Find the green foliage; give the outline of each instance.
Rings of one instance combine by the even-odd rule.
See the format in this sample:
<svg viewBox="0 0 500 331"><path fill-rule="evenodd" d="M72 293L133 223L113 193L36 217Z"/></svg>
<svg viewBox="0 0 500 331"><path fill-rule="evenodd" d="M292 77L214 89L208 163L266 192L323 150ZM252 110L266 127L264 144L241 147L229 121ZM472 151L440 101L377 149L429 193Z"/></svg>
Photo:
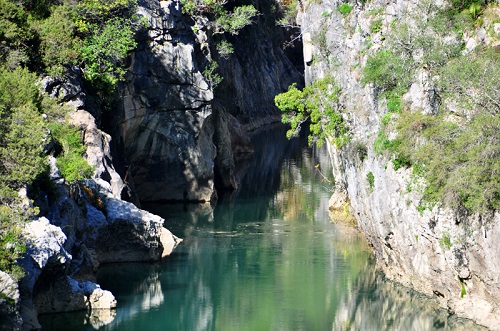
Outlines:
<svg viewBox="0 0 500 331"><path fill-rule="evenodd" d="M53 123L50 127L52 135L55 140L62 148L62 154L57 157L56 164L66 181L72 184L85 178L91 177L93 173L93 169L83 157L86 149L83 143L80 130L67 124L59 123Z"/></svg>
<svg viewBox="0 0 500 331"><path fill-rule="evenodd" d="M83 39L83 45L80 50L79 56L81 60L84 77L98 90L108 94L113 91L118 81L123 79L124 73L123 63L128 53L136 47L134 37L136 31L143 27L143 22L134 14L137 4L136 0L85 0L77 5L75 24L79 34Z"/></svg>
<svg viewBox="0 0 500 331"><path fill-rule="evenodd" d="M225 10L221 11L220 15L216 18L214 28L215 26L215 33L224 33L226 32L236 36L242 28L253 23L252 19L258 12L256 8L251 5L242 5L234 8L233 12L229 12Z"/></svg>
<svg viewBox="0 0 500 331"><path fill-rule="evenodd" d="M230 55L234 53L234 49L233 45L229 42L225 40L221 40L216 46L217 51L219 55L223 58L227 59Z"/></svg>
<svg viewBox="0 0 500 331"><path fill-rule="evenodd" d="M32 31L30 31L28 23L28 15L24 8L13 1L5 0L0 0L0 61L7 65L8 68L13 69L20 65L29 62L29 45L34 37Z"/></svg>
<svg viewBox="0 0 500 331"><path fill-rule="evenodd" d="M4 205L0 205L0 270L8 273L13 279L18 280L25 274L22 268L16 265L16 261L25 253L26 249L22 235L21 228L22 225L25 221L23 213L15 210Z"/></svg>
<svg viewBox="0 0 500 331"><path fill-rule="evenodd" d="M347 3L343 3L343 4L337 7L337 10L345 17L350 14L350 13L352 10L354 8Z"/></svg>
<svg viewBox="0 0 500 331"><path fill-rule="evenodd" d="M368 172L366 176L366 179L369 186L369 190L372 191L373 191L375 180L375 178L372 172Z"/></svg>
<svg viewBox="0 0 500 331"><path fill-rule="evenodd" d="M36 85L37 76L18 66L15 70L0 68L0 269L7 272L16 279L22 278L23 270L14 263L24 253L25 248L21 234L22 225L32 214L30 210L19 207L19 199L17 191L22 187L32 183L41 172L45 171L46 167L45 157L42 148L47 135L46 122L41 113L44 103Z"/></svg>
<svg viewBox="0 0 500 331"><path fill-rule="evenodd" d="M219 66L217 62L213 61L206 67L205 68L202 73L209 86L212 91L222 82L223 78L217 72L217 70Z"/></svg>
<svg viewBox="0 0 500 331"><path fill-rule="evenodd" d="M40 111L41 97L35 84L36 76L25 69L18 68L13 71L0 68L0 186L5 189L9 187L13 189L19 188L22 183L30 183L46 166L42 149L42 145L47 135L45 122Z"/></svg>
<svg viewBox="0 0 500 331"><path fill-rule="evenodd" d="M460 298L464 298L467 293L465 286L465 283L459 278L458 278L461 288L460 294Z"/></svg>
<svg viewBox="0 0 500 331"><path fill-rule="evenodd" d="M219 34L228 33L236 36L242 28L253 23L252 18L258 14L257 9L252 5L243 5L234 7L232 11L231 11L226 8L227 0L181 0L182 8L182 12L191 16L208 16L211 20L211 24L214 34Z"/></svg>
<svg viewBox="0 0 500 331"><path fill-rule="evenodd" d="M389 50L380 50L373 55L368 57L366 65L363 69L361 83L364 85L371 83L378 87L381 91L393 91L406 90L409 86L411 82L411 75L414 69L414 64L409 60L400 56Z"/></svg>
<svg viewBox="0 0 500 331"><path fill-rule="evenodd" d="M485 52L461 57L449 62L440 72L439 86L443 91L443 96L458 103L462 109L472 110L476 111L485 110L493 115L500 113L500 87L499 83L500 71L500 53L494 50L490 50Z"/></svg>
<svg viewBox="0 0 500 331"><path fill-rule="evenodd" d="M136 47L136 43L134 39L134 32L128 24L122 19L114 19L105 23L101 30L85 39L81 52L82 60L84 64L84 77L94 86L99 89L103 89L110 93L114 88L118 80L122 79L125 72L122 66L123 61L129 52Z"/></svg>
<svg viewBox="0 0 500 331"><path fill-rule="evenodd" d="M480 7L484 5L487 2L484 0L451 0L452 7L457 10L460 11L465 9L468 10L473 6L475 5Z"/></svg>
<svg viewBox="0 0 500 331"><path fill-rule="evenodd" d="M13 69L21 65L29 65L32 71L54 75L63 75L68 67L79 64L84 73L84 77L99 91L110 92L124 73L123 62L129 51L136 46L134 39L135 32L143 26L142 22L136 14L136 0L84 0L76 2L62 2L54 0L41 0L16 2L7 0L0 0L0 61L4 66Z"/></svg>
<svg viewBox="0 0 500 331"><path fill-rule="evenodd" d="M381 32L382 28L382 24L383 20L380 18L371 21L369 28L371 33L375 34Z"/></svg>
<svg viewBox="0 0 500 331"><path fill-rule="evenodd" d="M476 114L467 125L455 123L445 116L424 115L419 113L404 112L398 121L398 137L390 143L390 147L396 155L404 155L403 161L409 160L409 164L419 165L420 173L426 180L426 186L424 190L424 202L428 207L440 202L454 207L462 206L473 212L485 214L500 208L500 145L500 118L487 114Z"/></svg>
<svg viewBox="0 0 500 331"><path fill-rule="evenodd" d="M476 19L478 16L481 10L481 4L477 2L473 2L475 3L471 3L469 7L469 12L473 19Z"/></svg>
<svg viewBox="0 0 500 331"><path fill-rule="evenodd" d="M443 249L449 250L451 248L452 244L449 234L446 232L444 232L443 231L442 236L439 241L440 247Z"/></svg>
<svg viewBox="0 0 500 331"><path fill-rule="evenodd" d="M287 133L287 137L290 138L297 135L300 131L302 123L310 119L310 127L309 144L315 142L320 146L326 138L333 137L333 142L340 148L348 139L347 130L341 114L341 107L339 101L340 88L335 85L333 78L328 77L317 81L301 90L294 85L290 86L287 92L279 94L275 98L275 105L283 112L282 121L291 125L291 129Z"/></svg>
<svg viewBox="0 0 500 331"><path fill-rule="evenodd" d="M40 41L40 47L41 59L47 71L51 75L62 75L65 67L76 64L80 61L80 50L82 46L82 40L76 35L76 24L75 26L76 15L73 9L66 5L62 5L54 7L52 15L45 19L34 21L32 23L33 30L38 33Z"/></svg>

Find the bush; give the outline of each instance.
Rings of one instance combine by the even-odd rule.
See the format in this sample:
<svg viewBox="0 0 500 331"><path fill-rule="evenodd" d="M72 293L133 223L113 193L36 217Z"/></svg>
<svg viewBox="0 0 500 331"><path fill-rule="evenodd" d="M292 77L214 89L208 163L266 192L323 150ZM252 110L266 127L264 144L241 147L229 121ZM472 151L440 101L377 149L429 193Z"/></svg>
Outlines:
<svg viewBox="0 0 500 331"><path fill-rule="evenodd" d="M79 53L82 46L82 40L76 36L75 14L74 9L66 5L54 7L52 15L45 19L33 22L32 25L35 31L38 33L40 41L40 50L42 62L50 75L62 75L65 67L76 64L80 59Z"/></svg>
<svg viewBox="0 0 500 331"><path fill-rule="evenodd" d="M56 164L65 180L71 184L73 184L82 179L91 177L94 169L91 167L83 156L85 153L86 149L83 143L80 130L67 124L59 123L53 123L50 128L53 137L62 148L62 154L57 157Z"/></svg>
<svg viewBox="0 0 500 331"><path fill-rule="evenodd" d="M373 55L368 57L367 62L362 72L361 84L364 85L371 83L377 87L382 91L395 91L406 90L409 86L411 82L411 75L413 72L415 67L412 61L397 55L389 50L380 50Z"/></svg>
<svg viewBox="0 0 500 331"><path fill-rule="evenodd" d="M369 186L369 190L372 191L373 191L374 186L375 178L372 172L369 172L368 174L367 172L366 179Z"/></svg>
<svg viewBox="0 0 500 331"><path fill-rule="evenodd" d="M245 5L243 6L239 6L234 8L233 12L229 12L225 10L221 11L215 21L215 33L224 33L226 32L236 36L242 28L253 23L252 19L258 12L256 8L251 5Z"/></svg>
<svg viewBox="0 0 500 331"><path fill-rule="evenodd" d="M497 175L500 168L500 118L486 114L479 114L473 117L467 125L460 125L449 120L444 116L423 115L419 113L404 112L398 121L398 137L391 146L396 154L403 155L414 164L418 164L427 183L424 192L424 203L430 206L439 203L455 207L461 206L472 212L477 212L485 214L500 208L500 176Z"/></svg>
<svg viewBox="0 0 500 331"><path fill-rule="evenodd" d="M477 111L486 110L492 115L500 113L500 98L499 87L500 67L500 53L490 50L483 53L476 54L460 57L448 63L440 72L439 87L443 90L442 94L450 100L458 103L463 110L470 111Z"/></svg>
<svg viewBox="0 0 500 331"><path fill-rule="evenodd" d="M123 79L125 72L122 64L128 53L136 47L136 43L134 39L134 32L124 19L112 19L104 24L103 27L94 34L85 39L84 44L81 50L81 55L84 66L83 67L84 77L95 87L99 89L103 89L108 93L112 92L118 80Z"/></svg>
<svg viewBox="0 0 500 331"><path fill-rule="evenodd" d="M111 0L103 2L99 0L86 0L76 6L77 15L75 23L78 33L83 38L83 45L79 53L85 78L99 91L103 91L106 95L113 91L118 81L122 79L125 72L123 63L128 53L136 47L135 33L144 26L142 21L135 14L137 0Z"/></svg>
<svg viewBox="0 0 500 331"><path fill-rule="evenodd" d="M337 7L337 10L345 17L350 14L350 13L352 10L354 8L347 3L345 3Z"/></svg>
<svg viewBox="0 0 500 331"><path fill-rule="evenodd" d="M47 134L46 125L41 113L41 96L36 85L36 76L25 69L18 68L12 71L5 69L0 69L0 184L7 193L7 188L18 189L21 185L32 182L37 175L46 169L45 158L43 154L42 147Z"/></svg>
<svg viewBox="0 0 500 331"><path fill-rule="evenodd" d="M26 250L26 246L25 246L21 228L25 220L22 218L22 214L14 209L4 205L0 205L0 270L8 273L14 280L19 280L24 276L24 272L22 268L16 264L17 259L21 258Z"/></svg>
<svg viewBox="0 0 500 331"><path fill-rule="evenodd" d="M299 134L302 124L308 120L310 121L310 127L309 144L316 142L319 146L328 138L333 137L333 142L339 147L343 145L348 139L347 130L341 114L341 107L339 101L340 88L336 85L331 77L327 77L317 81L301 90L294 85L290 86L287 92L280 94L275 97L275 105L283 112L282 121L291 125L291 129L287 133L288 139Z"/></svg>

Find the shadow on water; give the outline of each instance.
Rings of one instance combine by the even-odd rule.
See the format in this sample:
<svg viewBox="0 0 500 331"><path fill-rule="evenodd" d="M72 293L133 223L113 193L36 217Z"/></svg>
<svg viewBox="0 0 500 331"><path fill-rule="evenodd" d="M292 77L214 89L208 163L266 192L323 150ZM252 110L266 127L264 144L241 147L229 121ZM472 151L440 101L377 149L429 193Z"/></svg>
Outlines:
<svg viewBox="0 0 500 331"><path fill-rule="evenodd" d="M245 171L240 190L230 199L223 200L214 208L208 206L156 204L144 206L149 210L165 218L167 227L185 240L171 255L156 264L134 263L101 266L97 281L115 294L118 304L115 315L98 323L78 314L70 329L79 330L95 329L104 330L394 330L453 330L480 329L469 321L459 319L436 307L430 300L407 289L386 281L375 269L374 258L368 245L362 236L353 229L329 222L327 207L331 189L322 181L315 165L320 164L323 173L330 173L327 151L309 149L304 139L288 141L284 138L285 129L279 127L267 132L261 132L254 138L255 154ZM51 330L67 330L68 315L58 314L43 318L44 328Z"/></svg>

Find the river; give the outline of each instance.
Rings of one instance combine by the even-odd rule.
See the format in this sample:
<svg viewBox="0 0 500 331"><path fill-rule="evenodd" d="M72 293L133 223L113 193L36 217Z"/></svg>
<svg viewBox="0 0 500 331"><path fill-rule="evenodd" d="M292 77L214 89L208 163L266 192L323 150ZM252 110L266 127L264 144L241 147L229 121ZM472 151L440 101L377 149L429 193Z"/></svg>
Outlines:
<svg viewBox="0 0 500 331"><path fill-rule="evenodd" d="M194 205L150 204L143 207L165 218L167 228L184 240L170 256L157 263L135 263L106 265L101 267L98 274L98 281L102 287L112 291L117 298L118 306L115 311L92 312L90 318L83 313L45 315L39 317L45 330L253 330L452 330L479 329L472 322L457 318L445 310L435 307L432 301L408 289L387 281L376 271L374 257L364 237L353 228L329 219L328 202L333 185L324 179L330 173L328 156L325 149L310 149L304 139L285 140L283 128L278 127L271 130L261 132L254 137L255 153L251 161L243 162L238 169L242 179L239 191L220 200L216 207Z"/></svg>

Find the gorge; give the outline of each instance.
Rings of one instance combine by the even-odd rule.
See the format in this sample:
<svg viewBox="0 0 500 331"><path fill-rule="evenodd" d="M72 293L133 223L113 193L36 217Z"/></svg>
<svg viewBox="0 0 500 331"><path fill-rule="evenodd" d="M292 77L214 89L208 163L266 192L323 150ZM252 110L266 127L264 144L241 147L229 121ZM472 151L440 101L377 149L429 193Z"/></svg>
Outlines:
<svg viewBox="0 0 500 331"><path fill-rule="evenodd" d="M476 13L467 1L388 0L354 1L323 0L297 1L169 1L139 0L134 9L145 25L135 33L136 46L125 59L125 72L112 94L106 97L85 78L90 66L71 66L62 77L45 75L40 84L45 92L70 108L68 119L79 130L93 174L73 184L59 172L57 142L49 149L50 187L42 185L39 193L24 193L24 205L39 209L34 221L27 224L27 254L21 263L27 271L18 291L12 282L2 279L1 316L8 316L4 329L62 329L77 316L74 329L121 329L147 328L143 319L153 319L156 327L167 325L183 329L272 329L329 328L352 329L500 329L500 257L496 243L500 237L500 215L494 207L500 195L498 187L470 172L463 175L491 192L486 209L473 211L470 204L427 203L426 177L416 171L420 164L390 144L400 137L423 136L412 148L428 139L424 130L436 123L413 114L446 118L432 133L447 143L437 132L451 122L460 127L473 127L480 107L488 112L483 123L493 134L474 130L485 151L481 157L493 164L488 177L498 179L498 95L495 65L500 42L499 1L479 1ZM305 137L284 143L285 129L279 125L271 132L262 129L282 119L274 97L286 91L300 91L305 85L316 89L310 100L323 102L318 120L311 112L296 122L308 134L306 118L321 124L310 132L325 140L324 149L308 148ZM441 82L459 59L482 59L490 55L480 85L493 90L484 101L478 91L467 109L459 98L445 94L451 83ZM241 29L220 31L225 14L237 21L238 8L251 5L258 11ZM352 229L328 221L326 201L333 194L329 204L334 219L353 219L369 245ZM444 200L454 202L461 192L457 189ZM462 11L453 16L445 10L460 5ZM161 319L161 313L170 316L172 325ZM324 115L335 105L335 116ZM343 124L329 131L334 120ZM472 82L474 67L465 79ZM125 263L155 261L150 265ZM239 302L238 292L249 300ZM462 131L449 129L452 137ZM145 273L133 273L144 266ZM224 287L217 278L231 284Z"/></svg>

